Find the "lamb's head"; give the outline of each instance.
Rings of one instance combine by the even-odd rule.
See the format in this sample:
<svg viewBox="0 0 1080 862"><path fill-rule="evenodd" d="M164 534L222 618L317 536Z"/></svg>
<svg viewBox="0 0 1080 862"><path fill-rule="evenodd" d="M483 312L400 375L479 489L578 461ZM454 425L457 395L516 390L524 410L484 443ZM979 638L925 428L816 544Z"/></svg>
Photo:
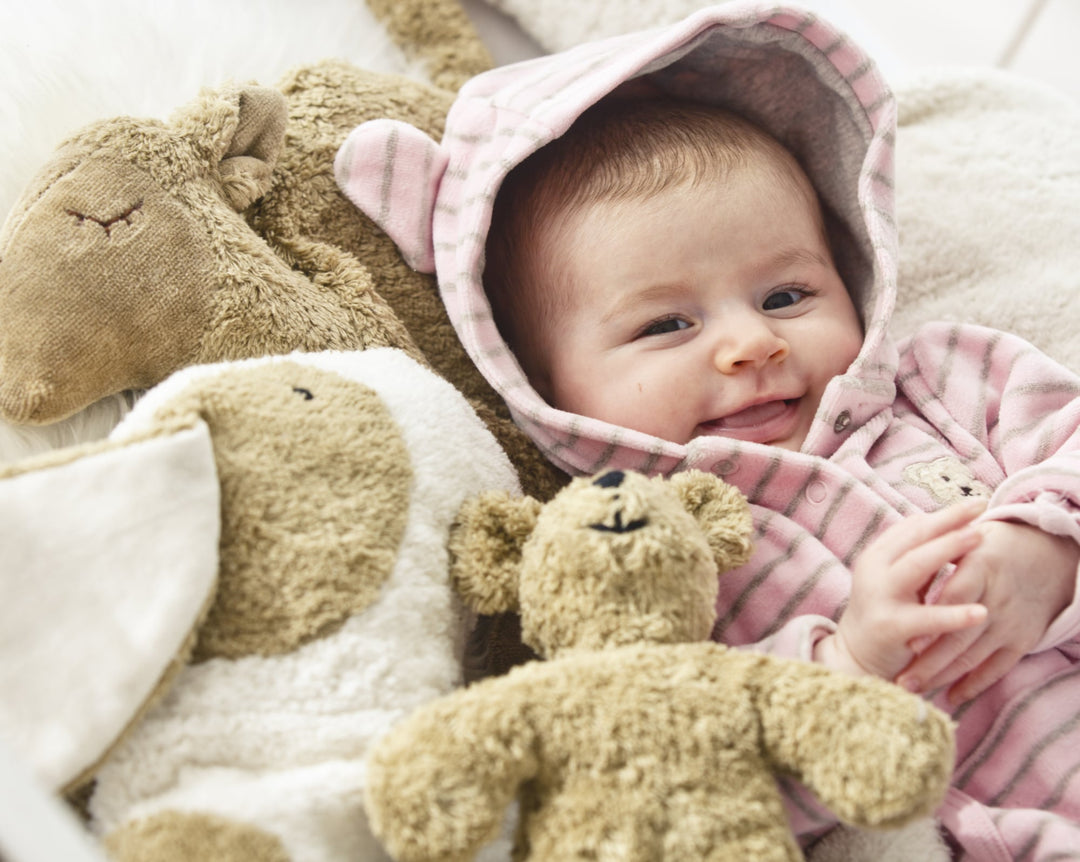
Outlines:
<svg viewBox="0 0 1080 862"><path fill-rule="evenodd" d="M293 246L271 245L248 225L242 212L279 182L274 170L284 139L289 107L280 91L258 87L230 87L204 93L167 122L118 118L97 123L62 144L13 208L0 234L0 415L14 423L46 423L60 420L102 397L126 390L148 388L186 365L305 350L367 347L359 321L374 292L368 272L345 254L318 253L314 264ZM369 342L388 344L395 338L368 335ZM329 288L348 281L351 293Z"/></svg>

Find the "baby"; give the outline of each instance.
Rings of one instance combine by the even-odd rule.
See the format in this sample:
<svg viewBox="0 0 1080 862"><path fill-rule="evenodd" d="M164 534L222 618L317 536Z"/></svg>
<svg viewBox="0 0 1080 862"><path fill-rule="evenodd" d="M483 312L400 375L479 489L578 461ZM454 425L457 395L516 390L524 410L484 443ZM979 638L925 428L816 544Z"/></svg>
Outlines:
<svg viewBox="0 0 1080 862"><path fill-rule="evenodd" d="M667 474L690 467L714 472L740 488L751 502L756 528L753 558L720 579L715 640L889 678L951 710L957 722L957 768L948 799L937 814L962 859L1067 858L1080 846L1080 473L1080 379L1016 337L968 324L929 324L899 343L888 332L896 295L897 232L892 213L895 104L871 61L844 36L811 13L733 2L701 11L677 25L597 43L479 76L464 87L450 113L442 142L411 173L398 166L342 178L345 189L390 188L399 175L433 200L429 232L408 233L423 220L406 211L383 221L421 265L432 262L449 315L471 357L545 455L566 472L585 474L612 468ZM807 841L831 822L799 797L792 810L793 826ZM417 142L399 128L380 151L401 153ZM395 198L385 196L369 212L393 211Z"/></svg>
<svg viewBox="0 0 1080 862"><path fill-rule="evenodd" d="M557 408L684 444L701 435L715 435L800 451L827 386L853 363L864 342L859 316L833 260L820 203L809 180L789 151L753 124L721 108L673 100L610 98L588 109L569 131L512 171L495 200L483 280L496 323L536 390ZM966 701L996 681L1036 644L1074 595L1080 545L1022 524L994 520L977 531L969 524L986 506L979 500L930 517L905 519L866 547L855 564L852 600L834 633L818 642L815 657L839 668L896 679L915 692L963 681L950 691L954 703ZM924 604L921 597L939 568L961 558L961 566L937 604ZM934 637L980 626L984 631L942 640L927 650ZM1042 574L1035 585L1028 576L1033 567ZM913 663L913 643L922 655Z"/></svg>

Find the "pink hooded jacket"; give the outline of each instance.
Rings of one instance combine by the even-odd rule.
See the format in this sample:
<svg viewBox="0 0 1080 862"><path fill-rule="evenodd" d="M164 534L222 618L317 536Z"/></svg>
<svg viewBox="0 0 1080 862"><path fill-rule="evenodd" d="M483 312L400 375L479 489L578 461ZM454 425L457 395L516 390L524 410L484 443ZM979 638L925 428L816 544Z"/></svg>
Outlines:
<svg viewBox="0 0 1080 862"><path fill-rule="evenodd" d="M892 523L918 510L931 511L968 495L989 497L988 519L1016 520L1080 540L1080 380L1016 337L963 324L933 324L898 344L887 333L896 293L897 232L892 213L896 104L873 64L848 38L812 14L771 4L737 2L702 10L679 24L604 41L482 74L462 88L439 144L407 125L377 119L353 131L336 162L337 179L347 194L394 238L412 267L436 274L450 318L475 364L506 400L516 420L558 466L577 475L614 467L666 474L691 467L715 472L745 491L754 509L757 533L752 561L722 579L716 640L811 659L815 643L832 630L850 595L850 565L867 543ZM585 109L626 81L641 77L671 94L725 105L771 131L799 159L826 206L845 228L832 238L838 266L864 320L865 344L848 371L830 382L800 453L709 435L681 445L552 408L532 388L496 330L480 279L493 199L509 170L565 130ZM1074 600L1009 676L953 714L958 722L958 762L953 789L938 815L967 860L1080 858L1080 603ZM793 826L807 835L828 825L821 812L793 797Z"/></svg>

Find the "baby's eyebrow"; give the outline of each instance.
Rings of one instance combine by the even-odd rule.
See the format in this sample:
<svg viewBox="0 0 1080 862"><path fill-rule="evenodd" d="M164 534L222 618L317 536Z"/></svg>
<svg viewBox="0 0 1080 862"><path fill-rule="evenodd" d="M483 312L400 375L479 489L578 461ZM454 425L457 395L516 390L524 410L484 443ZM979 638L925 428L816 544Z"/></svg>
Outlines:
<svg viewBox="0 0 1080 862"><path fill-rule="evenodd" d="M814 264L824 267L831 267L831 262L819 252L813 249L802 247L790 247L778 251L773 259L777 265L806 264Z"/></svg>

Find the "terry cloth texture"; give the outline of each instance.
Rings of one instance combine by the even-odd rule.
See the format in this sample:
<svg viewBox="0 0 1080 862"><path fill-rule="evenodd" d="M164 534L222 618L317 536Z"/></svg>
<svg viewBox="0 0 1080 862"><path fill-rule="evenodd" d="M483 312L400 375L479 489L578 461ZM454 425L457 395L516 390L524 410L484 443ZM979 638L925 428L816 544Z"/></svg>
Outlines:
<svg viewBox="0 0 1080 862"><path fill-rule="evenodd" d="M753 559L722 580L714 639L805 657L842 611L850 592L850 564L871 539L906 515L976 493L989 497L988 519L1019 520L1080 540L1080 380L1018 338L966 324L930 324L900 342L888 335L897 289L897 231L894 213L895 102L871 60L845 36L812 14L767 4L733 3L700 11L679 24L584 46L482 75L465 86L450 113L443 141L425 159L433 166L446 154L431 218L430 248L447 309L471 357L508 403L517 421L559 467L578 474L618 467L667 474L691 467L717 473L744 491L752 503L758 533ZM796 154L828 208L845 223L854 242L836 251L840 270L864 318L865 343L849 370L830 382L800 453L716 437L703 437L681 445L554 409L533 390L497 332L481 283L484 245L494 196L509 169L565 130L585 109L625 82L639 77L676 96L719 103L758 122ZM1075 664L1080 607L1075 601L1008 677L958 712L958 767L952 792L939 815L969 859L1044 858L1080 847L1080 721L1080 669ZM338 179L361 206L370 207L358 155L385 140L387 130L359 128L338 161ZM816 812L806 807L796 815L805 832L823 827ZM427 236L394 236L402 245L420 248Z"/></svg>

